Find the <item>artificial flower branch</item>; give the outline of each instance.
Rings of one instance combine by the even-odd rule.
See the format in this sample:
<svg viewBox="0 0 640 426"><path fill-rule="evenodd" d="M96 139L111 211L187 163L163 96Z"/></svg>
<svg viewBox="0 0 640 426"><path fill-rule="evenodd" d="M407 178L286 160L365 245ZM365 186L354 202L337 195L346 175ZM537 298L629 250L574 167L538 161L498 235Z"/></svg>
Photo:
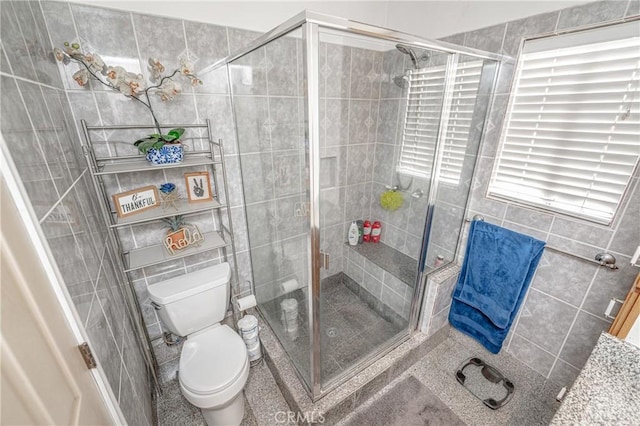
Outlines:
<svg viewBox="0 0 640 426"><path fill-rule="evenodd" d="M84 67L72 75L79 86L85 86L91 77L102 84L112 89L120 92L125 96L139 102L147 108L151 114L159 135L161 131L160 126L153 110L149 93L152 89L160 97L161 101L173 100L182 90L180 84L173 79L178 76L188 79L192 86L203 83L191 70L192 66L182 59L179 67L169 75L163 75L165 68L156 58L148 58L150 80L156 84L145 88L145 83L142 75L129 72L120 66L112 67L106 65L100 56L94 53L81 53L79 44L64 42L64 50L55 47L54 52L55 58L66 65L73 61ZM142 93L146 97L146 102L139 97Z"/></svg>

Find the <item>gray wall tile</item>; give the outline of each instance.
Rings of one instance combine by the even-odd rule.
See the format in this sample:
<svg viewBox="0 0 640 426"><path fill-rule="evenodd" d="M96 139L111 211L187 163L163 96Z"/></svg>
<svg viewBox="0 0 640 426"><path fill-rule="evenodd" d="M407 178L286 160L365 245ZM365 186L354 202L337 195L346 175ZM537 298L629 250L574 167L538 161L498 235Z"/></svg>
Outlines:
<svg viewBox="0 0 640 426"><path fill-rule="evenodd" d="M617 253L630 254L634 252L635 248L640 240L640 226L638 226L638 217L640 217L640 190L639 179L635 177L630 186L630 196L629 201L619 221L618 226L609 246L610 250Z"/></svg>
<svg viewBox="0 0 640 426"><path fill-rule="evenodd" d="M347 98L350 96L351 49L350 47L332 44L321 43L319 59L320 83L320 95L328 97ZM323 44L327 49L322 49Z"/></svg>
<svg viewBox="0 0 640 426"><path fill-rule="evenodd" d="M612 298L623 300L631 287L638 272L637 268L630 265L628 257L617 257L617 263L620 269L616 270L611 270L607 268L599 268L591 286L581 309L602 318L608 306L609 302ZM616 313L618 309L615 309L612 314Z"/></svg>
<svg viewBox="0 0 640 426"><path fill-rule="evenodd" d="M186 42L190 58L197 72L205 68L228 55L229 51L227 35L227 31L225 27L188 21L184 21L184 29L186 36ZM225 70L221 70L199 75L205 84L194 87L197 93L228 93L228 82Z"/></svg>
<svg viewBox="0 0 640 426"><path fill-rule="evenodd" d="M596 246L605 246L612 236L613 231L603 226L592 225L584 221L580 222L574 220L570 220L560 217L556 217L550 232L553 234L565 237Z"/></svg>
<svg viewBox="0 0 640 426"><path fill-rule="evenodd" d="M253 153L261 151L271 150L271 125L269 121L269 116L268 103L266 98L251 97L235 97L233 100L235 117L237 126L239 151L243 154Z"/></svg>
<svg viewBox="0 0 640 426"><path fill-rule="evenodd" d="M557 28L558 30L603 22L622 18L627 8L627 3L623 1L599 1L567 9L561 10Z"/></svg>
<svg viewBox="0 0 640 426"><path fill-rule="evenodd" d="M324 131L324 135L321 131L321 145L325 146L346 145L349 140L349 101L345 99L325 99L320 102L321 116L320 127Z"/></svg>
<svg viewBox="0 0 640 426"><path fill-rule="evenodd" d="M504 53L516 58L523 37L531 34L543 34L552 32L555 28L560 14L558 11L549 13L537 15L514 21L508 23L504 41L503 50Z"/></svg>
<svg viewBox="0 0 640 426"><path fill-rule="evenodd" d="M625 14L625 17L635 16L640 15L640 1L636 0L629 0L629 4L627 10Z"/></svg>
<svg viewBox="0 0 640 426"><path fill-rule="evenodd" d="M35 68L30 55L23 54L23 52L28 52L26 42L20 28L20 21L26 21L26 15L19 19L14 10L14 5L19 2L4 2L3 6L0 10L0 34L7 58L15 75L24 78L35 81L37 80Z"/></svg>
<svg viewBox="0 0 640 426"><path fill-rule="evenodd" d="M531 289L521 310L518 324L515 330L516 333L529 340L552 354L556 354L560 352L565 336L569 333L569 328L575 317L577 312L576 308Z"/></svg>
<svg viewBox="0 0 640 426"><path fill-rule="evenodd" d="M302 135L303 111L300 110L297 98L281 98L269 97L269 115L271 127L271 145L273 150L294 149L302 149L303 145Z"/></svg>
<svg viewBox="0 0 640 426"><path fill-rule="evenodd" d="M51 53L51 43L42 11L38 2L33 1L29 2L14 2L14 7L19 24L24 38L29 48L27 52L34 66L38 82L50 85L58 88L62 88L62 81L57 70L56 61Z"/></svg>
<svg viewBox="0 0 640 426"><path fill-rule="evenodd" d="M71 42L75 40L77 36L73 23L73 18L69 3L65 2L49 1L39 1L44 14L45 20L51 41L54 47L62 48L64 42Z"/></svg>
<svg viewBox="0 0 640 426"><path fill-rule="evenodd" d="M579 307L598 269L596 265L585 265L582 260L551 251L546 251L538 267L533 281L531 285L535 288L541 291L558 298L574 306Z"/></svg>
<svg viewBox="0 0 640 426"><path fill-rule="evenodd" d="M129 13L76 4L72 4L71 7L78 34L81 39L81 47L89 51L97 53L103 57L119 58L112 64L122 66L132 72L141 72L141 67L138 56L131 17Z"/></svg>
<svg viewBox="0 0 640 426"><path fill-rule="evenodd" d="M164 18L156 16L137 14L133 13L132 16L139 54L143 67L142 72L148 79L149 75L147 59L152 58L159 60L165 67L165 74L170 75L175 69L179 68L181 58L187 59L186 44L182 25L174 19ZM188 88L183 86L183 90ZM161 43L157 42L162 39Z"/></svg>
<svg viewBox="0 0 640 426"><path fill-rule="evenodd" d="M504 219L532 228L547 232L551 227L554 217L550 214L548 214L510 204L507 208Z"/></svg>
<svg viewBox="0 0 640 426"><path fill-rule="evenodd" d="M464 45L470 47L493 52L500 52L502 47L503 40L505 36L506 27L505 23L493 26L484 28L470 32L465 34Z"/></svg>
<svg viewBox="0 0 640 426"><path fill-rule="evenodd" d="M525 364L545 377L548 375L552 368L555 357L520 336L515 334L511 340L509 352L517 359L525 363Z"/></svg>
<svg viewBox="0 0 640 426"><path fill-rule="evenodd" d="M206 95L202 94L195 97L198 118L198 122L202 123L206 120L210 120L214 140L222 139L225 155L237 154L237 143L232 110L230 100L228 96L214 95ZM174 104L172 110L176 108Z"/></svg>
<svg viewBox="0 0 640 426"><path fill-rule="evenodd" d="M268 64L267 67L268 95L273 96L297 96L299 87L298 78L302 78L294 67L298 62L298 44L300 41L294 38L285 36L277 39L266 45L266 52Z"/></svg>
<svg viewBox="0 0 640 426"><path fill-rule="evenodd" d="M609 328L610 324L609 322L590 315L584 312L580 312L563 348L559 358L577 368L582 368L590 354L601 333Z"/></svg>
<svg viewBox="0 0 640 426"><path fill-rule="evenodd" d="M549 379L554 382L561 386L565 386L570 387L578 376L581 371L559 359L558 358L555 365L549 375Z"/></svg>

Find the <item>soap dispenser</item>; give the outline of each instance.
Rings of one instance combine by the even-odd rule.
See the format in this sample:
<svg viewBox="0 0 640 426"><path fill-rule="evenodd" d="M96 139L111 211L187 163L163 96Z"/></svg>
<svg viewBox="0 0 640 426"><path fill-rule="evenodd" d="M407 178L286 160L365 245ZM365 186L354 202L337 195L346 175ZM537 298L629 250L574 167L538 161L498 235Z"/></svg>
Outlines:
<svg viewBox="0 0 640 426"><path fill-rule="evenodd" d="M356 221L352 221L348 231L348 241L349 245L354 246L358 245L359 235L359 229Z"/></svg>

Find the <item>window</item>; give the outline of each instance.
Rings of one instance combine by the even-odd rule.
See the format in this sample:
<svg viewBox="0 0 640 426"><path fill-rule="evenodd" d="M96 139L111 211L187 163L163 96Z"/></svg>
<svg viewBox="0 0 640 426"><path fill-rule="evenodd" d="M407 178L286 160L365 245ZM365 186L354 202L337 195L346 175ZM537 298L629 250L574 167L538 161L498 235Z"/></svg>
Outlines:
<svg viewBox="0 0 640 426"><path fill-rule="evenodd" d="M445 92L447 73L446 65L409 71L409 83L408 98L398 170L402 174L425 178L430 178L441 116L443 99L447 99ZM448 116L441 118L446 125L440 174L441 181L457 184L460 178L482 69L483 61L470 61L458 64L451 85L451 102Z"/></svg>
<svg viewBox="0 0 640 426"><path fill-rule="evenodd" d="M490 195L606 224L611 223L640 156L640 97L639 92L640 70L640 35L637 21L623 24L535 40L526 41L518 61L515 84L501 138L500 146L489 189Z"/></svg>

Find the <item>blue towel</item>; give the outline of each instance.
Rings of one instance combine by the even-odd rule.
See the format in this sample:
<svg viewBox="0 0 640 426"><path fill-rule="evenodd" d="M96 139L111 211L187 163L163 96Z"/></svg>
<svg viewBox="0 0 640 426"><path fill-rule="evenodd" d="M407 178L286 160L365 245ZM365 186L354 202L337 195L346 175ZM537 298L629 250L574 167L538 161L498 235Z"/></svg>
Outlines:
<svg viewBox="0 0 640 426"><path fill-rule="evenodd" d="M453 326L477 339L489 350L495 354L499 351L522 302L543 252L545 243L537 239L481 221L473 221L471 226L464 260L459 278L453 293L453 300L449 317L450 322Z"/></svg>

